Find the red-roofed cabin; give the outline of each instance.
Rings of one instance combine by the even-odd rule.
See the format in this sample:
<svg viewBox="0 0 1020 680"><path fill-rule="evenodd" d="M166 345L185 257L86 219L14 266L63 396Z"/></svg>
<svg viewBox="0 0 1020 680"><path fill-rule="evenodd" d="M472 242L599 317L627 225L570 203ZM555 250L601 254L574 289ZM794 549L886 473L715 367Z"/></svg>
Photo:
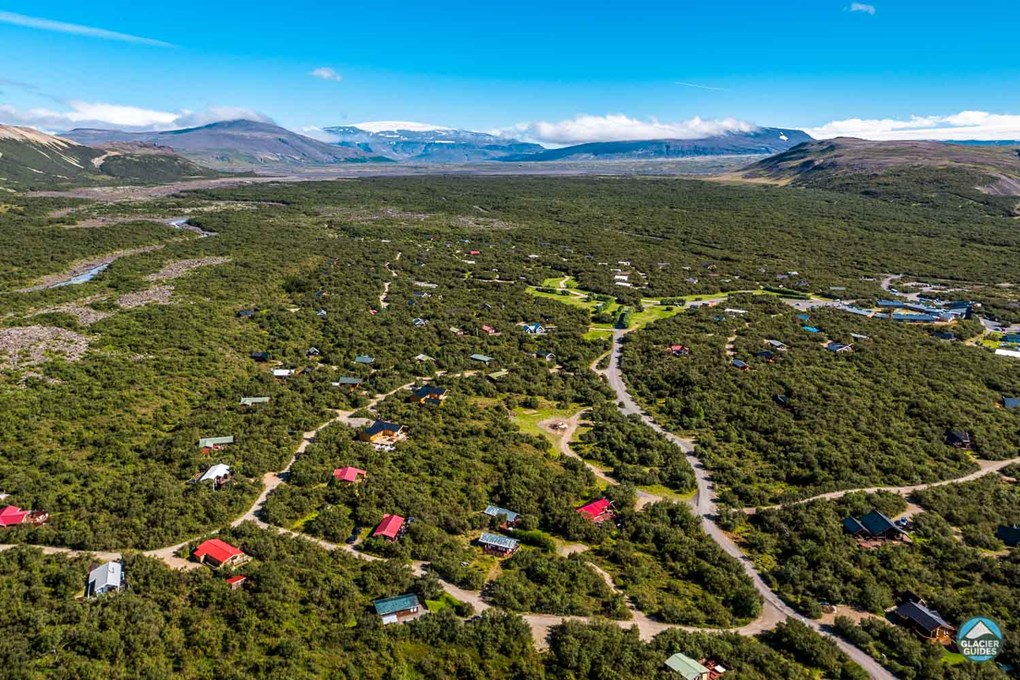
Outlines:
<svg viewBox="0 0 1020 680"><path fill-rule="evenodd" d="M0 527L8 527L23 524L43 524L48 518L48 513L24 510L15 506L9 505L0 510Z"/></svg>
<svg viewBox="0 0 1020 680"><path fill-rule="evenodd" d="M492 336L499 335L499 332L493 327L489 325L482 325L481 330L486 334Z"/></svg>
<svg viewBox="0 0 1020 680"><path fill-rule="evenodd" d="M242 584L246 581L246 575L236 575L226 579L225 582L229 585L232 590L236 590L240 588Z"/></svg>
<svg viewBox="0 0 1020 680"><path fill-rule="evenodd" d="M405 521L403 517L392 514L386 514L383 518L372 534L373 537L381 537L391 541L396 541L401 534Z"/></svg>
<svg viewBox="0 0 1020 680"><path fill-rule="evenodd" d="M219 539L211 539L201 543L192 555L197 561L215 568L241 564L250 558L241 550Z"/></svg>
<svg viewBox="0 0 1020 680"><path fill-rule="evenodd" d="M675 356L685 356L691 354L691 350L687 347L681 344L674 344L669 347L670 353Z"/></svg>
<svg viewBox="0 0 1020 680"><path fill-rule="evenodd" d="M611 501L605 498L602 498L585 505L577 509L576 511L590 521L596 523L601 523L613 518L614 514Z"/></svg>
<svg viewBox="0 0 1020 680"><path fill-rule="evenodd" d="M350 466L345 466L345 467L333 470L333 476L337 481L356 484L363 480L367 476L367 472L364 470Z"/></svg>
<svg viewBox="0 0 1020 680"><path fill-rule="evenodd" d="M470 252L469 250L469 255L473 256L478 255L480 255L481 251L477 250L471 250Z"/></svg>

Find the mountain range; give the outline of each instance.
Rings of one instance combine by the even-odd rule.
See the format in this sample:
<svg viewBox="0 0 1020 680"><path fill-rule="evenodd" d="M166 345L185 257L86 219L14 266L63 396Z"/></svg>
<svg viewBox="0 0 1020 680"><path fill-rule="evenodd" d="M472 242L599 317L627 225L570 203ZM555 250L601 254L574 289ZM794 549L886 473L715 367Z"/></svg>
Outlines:
<svg viewBox="0 0 1020 680"><path fill-rule="evenodd" d="M448 164L453 163L467 163L502 159L509 156L533 154L546 150L540 145L490 134L401 121L387 121L344 126L327 127L323 129L339 146L358 149L366 153L384 156L396 161L407 162Z"/></svg>
<svg viewBox="0 0 1020 680"><path fill-rule="evenodd" d="M136 143L120 143L101 150L29 128L0 125L0 189L28 189L53 186L112 183L161 183L193 178L211 177L220 174L172 153L169 149Z"/></svg>
<svg viewBox="0 0 1020 680"><path fill-rule="evenodd" d="M391 159L354 148L332 145L268 123L246 120L232 120L187 129L151 132L133 132L117 130L75 129L63 134L65 138L93 146L103 146L116 142L141 142L168 148L183 156L208 167L224 170L257 169L281 170L303 166L328 166L342 163L391 162Z"/></svg>
<svg viewBox="0 0 1020 680"><path fill-rule="evenodd" d="M750 132L734 132L696 139L668 139L632 141L595 142L545 150L537 153L509 156L500 160L515 162L580 161L603 160L638 160L681 158L705 156L754 155L769 155L785 151L799 144L813 140L810 136L799 130L773 128L759 128Z"/></svg>

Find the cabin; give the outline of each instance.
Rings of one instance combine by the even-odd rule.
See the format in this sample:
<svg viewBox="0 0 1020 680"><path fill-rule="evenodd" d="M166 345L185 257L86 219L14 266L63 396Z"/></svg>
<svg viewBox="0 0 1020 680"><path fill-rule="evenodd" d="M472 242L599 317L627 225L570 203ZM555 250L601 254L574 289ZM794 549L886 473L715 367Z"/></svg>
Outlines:
<svg viewBox="0 0 1020 680"><path fill-rule="evenodd" d="M426 611L421 607L417 594L406 594L394 597L375 600L373 604L376 614L381 618L383 625L405 622L418 617Z"/></svg>
<svg viewBox="0 0 1020 680"><path fill-rule="evenodd" d="M268 362L270 358L270 354L267 352L255 352L250 355L251 359L258 363L263 363Z"/></svg>
<svg viewBox="0 0 1020 680"><path fill-rule="evenodd" d="M957 631L955 627L945 621L938 612L927 607L923 600L918 601L908 601L898 606L894 611L895 616L905 625L913 630L921 637L934 643L947 644L951 642L953 634Z"/></svg>
<svg viewBox="0 0 1020 680"><path fill-rule="evenodd" d="M506 369L503 369L487 374L486 378L492 382L498 382L502 380L507 377L510 373L510 371Z"/></svg>
<svg viewBox="0 0 1020 680"><path fill-rule="evenodd" d="M413 320L413 325L420 328L428 325L428 322L425 318L418 317Z"/></svg>
<svg viewBox="0 0 1020 680"><path fill-rule="evenodd" d="M669 657L665 662L666 666L686 680L710 680L711 676L711 671L700 663L689 657L681 653L677 653Z"/></svg>
<svg viewBox="0 0 1020 680"><path fill-rule="evenodd" d="M306 357L310 358L317 357L321 356L321 351L317 348L311 345L306 352Z"/></svg>
<svg viewBox="0 0 1020 680"><path fill-rule="evenodd" d="M358 364L365 365L372 365L374 362L374 357L367 355L356 355L354 362Z"/></svg>
<svg viewBox="0 0 1020 680"><path fill-rule="evenodd" d="M483 325L481 328L482 332L489 336L497 336L501 334L494 327L487 325Z"/></svg>
<svg viewBox="0 0 1020 680"><path fill-rule="evenodd" d="M449 330L450 332L459 337L463 336L464 335L464 331L463 330L456 327L450 327Z"/></svg>
<svg viewBox="0 0 1020 680"><path fill-rule="evenodd" d="M524 333L532 335L541 335L547 332L546 328L540 323L525 323L523 325Z"/></svg>
<svg viewBox="0 0 1020 680"><path fill-rule="evenodd" d="M255 309L244 309L237 312L237 318L249 318L255 315Z"/></svg>
<svg viewBox="0 0 1020 680"><path fill-rule="evenodd" d="M837 342L829 342L826 346L826 350L833 353L849 353L853 351L853 345L845 344Z"/></svg>
<svg viewBox="0 0 1020 680"><path fill-rule="evenodd" d="M412 390L411 394L408 398L408 403L416 403L420 405L441 405L447 396L447 389L433 385L423 385Z"/></svg>
<svg viewBox="0 0 1020 680"><path fill-rule="evenodd" d="M415 361L420 363L429 362L433 362L435 359L425 354L421 353L414 357Z"/></svg>
<svg viewBox="0 0 1020 680"><path fill-rule="evenodd" d="M364 428L359 434L359 439L364 442L373 443L393 444L406 438L406 429L401 425L380 420L376 420L370 425Z"/></svg>
<svg viewBox="0 0 1020 680"><path fill-rule="evenodd" d="M326 318L327 314L326 310L322 309L319 309L316 313L317 317L322 318Z"/></svg>
<svg viewBox="0 0 1020 680"><path fill-rule="evenodd" d="M1020 344L1020 333L1011 333L1003 335L1002 342L1006 344Z"/></svg>
<svg viewBox="0 0 1020 680"><path fill-rule="evenodd" d="M474 361L476 361L487 364L495 360L494 358L486 355L475 353L477 354L471 354L469 358Z"/></svg>
<svg viewBox="0 0 1020 680"><path fill-rule="evenodd" d="M1002 399L1002 404L1004 408L1009 409L1020 409L1020 397L1008 397L1004 396Z"/></svg>
<svg viewBox="0 0 1020 680"><path fill-rule="evenodd" d="M519 513L494 505L488 505L482 513L488 516L495 518L503 518L500 528L505 529L515 527L519 523L520 517Z"/></svg>
<svg viewBox="0 0 1020 680"><path fill-rule="evenodd" d="M352 484L357 484L364 480L367 476L367 471L351 466L347 466L333 470L332 477L337 481Z"/></svg>
<svg viewBox="0 0 1020 680"><path fill-rule="evenodd" d="M395 541L406 532L405 518L398 515L392 514L386 514L370 536L375 537L379 537L391 542Z"/></svg>
<svg viewBox="0 0 1020 680"><path fill-rule="evenodd" d="M863 544L872 541L882 541L895 540L909 542L909 536L889 518L877 510L873 509L858 520L851 515L842 521L844 531L859 540L863 547L871 547Z"/></svg>
<svg viewBox="0 0 1020 680"><path fill-rule="evenodd" d="M48 519L48 513L38 511L24 510L16 506L8 505L0 510L0 527L9 527L23 524L38 525L44 524Z"/></svg>
<svg viewBox="0 0 1020 680"><path fill-rule="evenodd" d="M220 539L209 539L199 545L193 553L193 557L199 562L216 569L226 566L237 566L247 561L251 558L241 550Z"/></svg>
<svg viewBox="0 0 1020 680"><path fill-rule="evenodd" d="M352 391L362 384L363 380L356 377L346 376L340 378L336 381L331 383L331 386L337 388L346 388L350 391Z"/></svg>
<svg viewBox="0 0 1020 680"><path fill-rule="evenodd" d="M198 441L199 448L203 450L220 450L225 446L230 445L234 443L234 436L215 436L213 437L200 438Z"/></svg>
<svg viewBox="0 0 1020 680"><path fill-rule="evenodd" d="M86 598L92 598L104 594L121 590L123 586L123 571L121 562L112 561L97 567L90 572L86 588Z"/></svg>
<svg viewBox="0 0 1020 680"><path fill-rule="evenodd" d="M932 334L937 339L948 341L952 341L956 340L956 336L952 333L947 331L938 331Z"/></svg>
<svg viewBox="0 0 1020 680"><path fill-rule="evenodd" d="M802 326L803 330L809 333L815 334L820 333L820 329L816 327L812 326Z"/></svg>
<svg viewBox="0 0 1020 680"><path fill-rule="evenodd" d="M243 584L246 580L247 577L244 575L235 575L224 580L232 590L238 590Z"/></svg>
<svg viewBox="0 0 1020 680"><path fill-rule="evenodd" d="M232 480L232 473L229 466L221 463L213 465L209 468L198 478L197 482L212 481L216 490L217 490Z"/></svg>
<svg viewBox="0 0 1020 680"><path fill-rule="evenodd" d="M862 334L854 333L849 334L853 339L861 341L867 341L871 340L870 336Z"/></svg>
<svg viewBox="0 0 1020 680"><path fill-rule="evenodd" d="M615 517L612 502L605 498L601 498L576 509L576 512L586 519L596 524L600 524Z"/></svg>
<svg viewBox="0 0 1020 680"><path fill-rule="evenodd" d="M768 350L756 352L754 356L770 364L775 363L776 356L773 352Z"/></svg>
<svg viewBox="0 0 1020 680"><path fill-rule="evenodd" d="M737 368L739 370L746 371L751 369L751 366L745 362L739 359L733 359L731 363L733 367Z"/></svg>
<svg viewBox="0 0 1020 680"><path fill-rule="evenodd" d="M776 351L783 352L787 351L788 347L782 342L778 340L774 339L768 339L765 343L769 345Z"/></svg>
<svg viewBox="0 0 1020 680"><path fill-rule="evenodd" d="M950 446L966 450L973 450L973 444L969 432L960 430L949 430L946 434L945 443Z"/></svg>
<svg viewBox="0 0 1020 680"><path fill-rule="evenodd" d="M691 350L687 347L681 344L673 344L669 346L667 351L674 356L688 356L691 354Z"/></svg>
<svg viewBox="0 0 1020 680"><path fill-rule="evenodd" d="M270 401L270 397L242 397L240 400L240 404L243 406L252 406L260 404L268 403Z"/></svg>
<svg viewBox="0 0 1020 680"><path fill-rule="evenodd" d="M998 526L995 536L1008 547L1014 548L1020 545L1020 526L1015 524L1011 526L1005 525Z"/></svg>
<svg viewBox="0 0 1020 680"><path fill-rule="evenodd" d="M549 352L537 352L535 355L536 358L549 362L555 361L556 357L555 353Z"/></svg>
<svg viewBox="0 0 1020 680"><path fill-rule="evenodd" d="M294 376L296 373L295 369L281 368L277 369L272 369L272 376L280 379Z"/></svg>
<svg viewBox="0 0 1020 680"><path fill-rule="evenodd" d="M789 406L790 402L789 397L784 394L777 394L773 396L773 401L779 406L785 408Z"/></svg>
<svg viewBox="0 0 1020 680"><path fill-rule="evenodd" d="M498 557L508 557L513 555L519 547L519 541L502 535L490 532L483 532L478 540L478 542L486 554L492 555Z"/></svg>

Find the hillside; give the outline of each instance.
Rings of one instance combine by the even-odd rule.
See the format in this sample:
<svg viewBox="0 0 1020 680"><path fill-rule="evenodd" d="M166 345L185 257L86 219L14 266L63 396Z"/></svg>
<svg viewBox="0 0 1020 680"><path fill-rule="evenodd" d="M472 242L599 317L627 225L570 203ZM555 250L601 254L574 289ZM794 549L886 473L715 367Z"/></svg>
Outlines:
<svg viewBox="0 0 1020 680"><path fill-rule="evenodd" d="M339 146L359 149L368 153L382 155L397 161L447 164L497 160L508 156L541 152L545 149L540 145L480 132L453 129L414 123L388 122L362 123L355 126L340 126L325 128L325 132L334 136Z"/></svg>
<svg viewBox="0 0 1020 680"><path fill-rule="evenodd" d="M0 188L16 190L78 184L93 184L106 182L153 183L175 181L190 177L208 177L217 174L165 149L133 145L107 149L94 148L27 128L0 125Z"/></svg>
<svg viewBox="0 0 1020 680"><path fill-rule="evenodd" d="M167 147L180 155L207 166L227 170L262 168L285 168L297 166L324 166L353 162L388 162L389 159L355 148L339 147L304 136L274 125L248 120L236 120L215 123L200 127L158 132L128 132L116 130L76 129L67 133L66 137L85 144L104 145L113 142L141 142Z"/></svg>
<svg viewBox="0 0 1020 680"><path fill-rule="evenodd" d="M773 128L760 128L750 133L733 133L697 139L670 139L587 143L542 151L538 153L509 156L501 160L517 162L576 161L597 160L641 160L726 155L767 155L786 151L800 143L810 141L810 137L803 131Z"/></svg>
<svg viewBox="0 0 1020 680"><path fill-rule="evenodd" d="M876 142L850 138L838 138L830 140L809 142L751 165L738 174L746 179L859 193L887 199L930 202L963 198L991 205L1012 206L1020 192L1020 150L998 145L966 145L927 141L906 141Z"/></svg>

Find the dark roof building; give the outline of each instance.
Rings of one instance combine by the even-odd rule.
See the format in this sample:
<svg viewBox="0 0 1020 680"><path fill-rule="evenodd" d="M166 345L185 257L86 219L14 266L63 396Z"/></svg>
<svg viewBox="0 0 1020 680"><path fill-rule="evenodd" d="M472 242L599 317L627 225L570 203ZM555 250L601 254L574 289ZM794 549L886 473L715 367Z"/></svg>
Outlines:
<svg viewBox="0 0 1020 680"><path fill-rule="evenodd" d="M937 611L930 609L922 602L909 601L898 606L895 610L896 616L925 638L933 640L948 640L956 629L950 624L945 621Z"/></svg>
<svg viewBox="0 0 1020 680"><path fill-rule="evenodd" d="M1008 547L1017 547L1020 543L1020 526L1014 524L1013 526L1001 525L996 529L996 537Z"/></svg>
<svg viewBox="0 0 1020 680"><path fill-rule="evenodd" d="M970 435L967 431L957 430L951 430L947 432L945 441L947 445L953 446L958 448L967 449L971 449L973 445L971 440Z"/></svg>

